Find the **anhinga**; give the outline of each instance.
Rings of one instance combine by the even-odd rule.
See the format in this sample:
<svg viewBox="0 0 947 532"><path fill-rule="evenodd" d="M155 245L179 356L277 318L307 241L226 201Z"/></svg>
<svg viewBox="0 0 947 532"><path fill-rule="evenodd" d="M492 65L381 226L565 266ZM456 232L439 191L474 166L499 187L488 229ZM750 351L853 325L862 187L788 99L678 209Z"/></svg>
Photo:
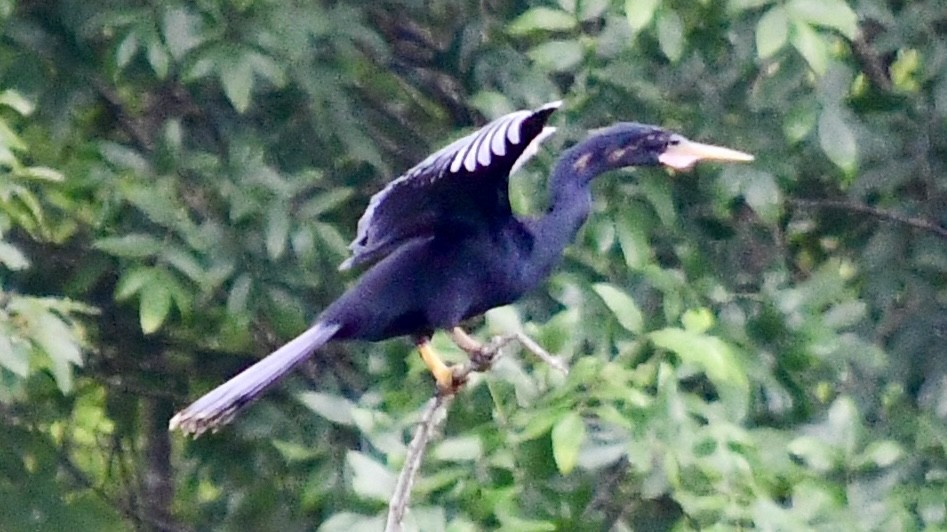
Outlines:
<svg viewBox="0 0 947 532"><path fill-rule="evenodd" d="M358 281L319 316L314 325L284 346L194 402L171 419L169 428L197 434L229 422L236 413L328 341L356 339L374 341L411 334L441 390L455 388L452 371L432 351L427 339L437 329L453 331L459 346L474 349L457 324L490 309L514 302L548 276L588 216L591 208L590 186L593 179L604 172L624 167L664 165L682 170L700 160L749 161L753 156L733 150L697 143L661 128L637 123L619 123L595 133L567 150L556 162L549 184L549 207L539 218L517 217L511 211L508 195L508 177L555 129L544 125L560 102L552 102L532 111L519 111L501 117L428 157L373 197L358 225L358 234L351 247L353 254L341 267L374 263Z"/></svg>

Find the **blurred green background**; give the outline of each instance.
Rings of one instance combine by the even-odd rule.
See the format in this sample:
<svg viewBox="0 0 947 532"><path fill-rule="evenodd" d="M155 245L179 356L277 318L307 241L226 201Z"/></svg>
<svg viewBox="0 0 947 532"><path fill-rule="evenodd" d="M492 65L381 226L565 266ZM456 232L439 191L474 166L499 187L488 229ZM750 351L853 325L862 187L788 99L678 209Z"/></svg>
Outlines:
<svg viewBox="0 0 947 532"><path fill-rule="evenodd" d="M0 0L0 502L1 530L379 530L412 425L434 387L408 341L332 345L222 432L192 441L166 431L170 414L298 333L356 277L336 271L370 195L433 150L501 113L562 98L566 105L551 119L560 131L510 185L516 212L541 213L548 170L557 153L592 129L627 120L661 124L694 139L755 153L750 165L704 165L676 176L662 169L614 172L597 180L595 212L544 289L469 325L482 338L520 328L573 366L567 378L517 349L461 393L422 467L405 527L410 530L944 530L947 526L947 121L947 12L939 1L750 0L338 1L213 0L148 2ZM453 361L463 359L443 336L435 340Z"/></svg>

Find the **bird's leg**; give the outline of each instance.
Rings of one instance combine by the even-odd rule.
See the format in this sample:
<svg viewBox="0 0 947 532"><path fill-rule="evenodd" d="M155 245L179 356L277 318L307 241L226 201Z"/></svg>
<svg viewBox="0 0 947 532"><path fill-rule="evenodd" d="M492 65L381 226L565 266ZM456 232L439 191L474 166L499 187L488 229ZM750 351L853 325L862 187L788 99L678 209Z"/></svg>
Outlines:
<svg viewBox="0 0 947 532"><path fill-rule="evenodd" d="M450 332L451 338L458 347L469 355L482 351L484 347L483 344L469 335L460 327L454 327Z"/></svg>
<svg viewBox="0 0 947 532"><path fill-rule="evenodd" d="M434 350L430 343L429 337L421 336L416 339L416 345L420 355L426 366L434 377L437 384L438 389L442 391L448 391L454 389L454 377L452 369L445 364L440 357Z"/></svg>
<svg viewBox="0 0 947 532"><path fill-rule="evenodd" d="M450 332L451 338L456 345L467 354L472 364L480 371L488 366L493 354L490 349L481 342L468 335L461 327L454 327Z"/></svg>
<svg viewBox="0 0 947 532"><path fill-rule="evenodd" d="M467 353L471 361L474 365L476 371L482 371L490 366L499 349L508 343L513 337L498 337L489 343L485 344L473 338L469 335L460 327L454 327L450 332L453 341L459 348Z"/></svg>

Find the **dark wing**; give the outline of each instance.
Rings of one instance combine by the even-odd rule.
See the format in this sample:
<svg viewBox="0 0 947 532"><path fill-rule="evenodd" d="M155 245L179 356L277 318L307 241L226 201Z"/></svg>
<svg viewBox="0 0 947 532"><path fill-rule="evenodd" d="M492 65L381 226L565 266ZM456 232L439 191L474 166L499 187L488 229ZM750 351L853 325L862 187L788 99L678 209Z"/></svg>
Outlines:
<svg viewBox="0 0 947 532"><path fill-rule="evenodd" d="M544 127L548 118L561 104L558 100L533 110L519 111L502 116L475 132L452 143L433 154L398 178L372 197L366 211L359 220L357 236L349 247L353 255L339 267L343 269L379 260L407 241L430 236L436 231L464 226L489 224L504 220L511 215L508 194L508 176L537 152L540 142L554 132L556 128Z"/></svg>

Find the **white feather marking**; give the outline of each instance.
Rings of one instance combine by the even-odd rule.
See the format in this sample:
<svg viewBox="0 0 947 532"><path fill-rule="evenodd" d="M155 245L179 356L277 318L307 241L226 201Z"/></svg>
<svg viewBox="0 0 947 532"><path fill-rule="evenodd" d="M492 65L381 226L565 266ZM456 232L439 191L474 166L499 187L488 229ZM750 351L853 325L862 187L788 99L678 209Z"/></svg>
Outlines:
<svg viewBox="0 0 947 532"><path fill-rule="evenodd" d="M492 148L493 146L493 140L497 134L497 130L502 126L503 121L498 121L497 124L488 131L486 131L484 136L479 145L477 161L481 165L485 167L491 163L494 152ZM496 154L499 156L503 154Z"/></svg>
<svg viewBox="0 0 947 532"><path fill-rule="evenodd" d="M507 138L511 144L515 145L520 143L520 127L521 123L520 122L513 124L512 122L510 127L507 132Z"/></svg>
<svg viewBox="0 0 947 532"><path fill-rule="evenodd" d="M450 173L455 173L459 171L460 168L463 163L462 150L455 154L449 169Z"/></svg>
<svg viewBox="0 0 947 532"><path fill-rule="evenodd" d="M503 157L506 153L506 135L508 130L511 125L511 121L504 120L500 125L492 137L491 142L491 150L497 155Z"/></svg>
<svg viewBox="0 0 947 532"><path fill-rule="evenodd" d="M437 179L435 168L445 169L453 173L458 172L469 155L473 143L482 138L482 130L457 140L432 154L407 172L394 180L372 197L357 225L357 238L348 246L354 253L358 253L359 248L367 244L368 230L372 223L377 209L391 192L405 182L429 174L430 179ZM523 120L537 112L559 108L563 101L555 101L546 104L533 111L520 111L508 114L495 120L494 132L489 137L489 144L493 153L499 156L506 155L507 141L514 145L520 142L521 127ZM547 126L526 148L521 156L516 160L510 173L514 173L538 151L539 144L556 130ZM471 171L476 168L476 158L472 163ZM343 270L349 261L342 265Z"/></svg>
<svg viewBox="0 0 947 532"><path fill-rule="evenodd" d="M508 118L508 116L504 116L492 122L480 130L477 135L476 142L476 160L473 168L468 167L469 172L476 169L476 162L483 166L488 166L492 159L491 151L492 139L496 132Z"/></svg>

